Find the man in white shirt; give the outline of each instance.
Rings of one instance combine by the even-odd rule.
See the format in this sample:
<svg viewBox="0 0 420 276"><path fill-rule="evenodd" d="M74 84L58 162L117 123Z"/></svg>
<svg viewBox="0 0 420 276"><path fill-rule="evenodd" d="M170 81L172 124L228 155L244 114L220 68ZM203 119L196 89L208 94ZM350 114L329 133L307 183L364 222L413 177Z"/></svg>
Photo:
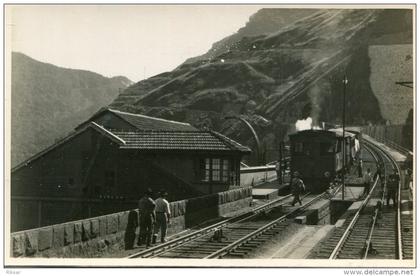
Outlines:
<svg viewBox="0 0 420 276"><path fill-rule="evenodd" d="M167 227L169 223L169 219L171 214L169 202L166 200L168 194L166 192L162 191L160 194L159 198L155 200L156 208L156 224L154 228L154 234L153 241L156 242L159 230L161 231L161 241L162 243L166 242Z"/></svg>

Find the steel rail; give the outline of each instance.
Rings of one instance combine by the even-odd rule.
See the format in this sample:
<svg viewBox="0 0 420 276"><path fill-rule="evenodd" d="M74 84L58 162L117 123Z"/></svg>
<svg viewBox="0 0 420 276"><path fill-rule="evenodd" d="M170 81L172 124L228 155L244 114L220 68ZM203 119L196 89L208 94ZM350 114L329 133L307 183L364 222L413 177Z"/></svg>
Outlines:
<svg viewBox="0 0 420 276"><path fill-rule="evenodd" d="M375 179L374 185L358 210L350 223L343 234L333 251L330 255L329 259L335 259L338 255L360 216L361 211L365 208L367 204L370 200L373 192L379 181L379 176ZM397 255L398 253L398 259L402 259L402 244L401 233L400 210L400 193L401 185L399 185L398 196L397 224L397 230L398 250ZM376 145L366 140L365 141L365 145L370 145L364 147L371 152L373 156L375 156L369 148L375 148L388 158L392 164L394 168L396 168L400 174L399 166L392 158L388 153ZM367 244L367 251L369 248L370 244ZM369 235L367 239L368 240L371 235ZM378 159L375 157L376 161Z"/></svg>
<svg viewBox="0 0 420 276"><path fill-rule="evenodd" d="M371 246L371 242L373 234L373 233L377 219L378 214L380 209L376 208L372 221L372 225L369 231L368 236L366 240L366 245L365 250L363 255L363 259L366 259L370 250ZM383 199L382 200L383 202Z"/></svg>
<svg viewBox="0 0 420 276"><path fill-rule="evenodd" d="M397 259L402 260L403 256L402 248L402 244L401 223L401 183L402 185L401 180L401 171L397 163L392 159L388 153L384 152L385 155L390 159L398 173L400 179L398 184L397 205L397 215L396 213L397 219L397 232L398 250L397 255L398 253Z"/></svg>
<svg viewBox="0 0 420 276"><path fill-rule="evenodd" d="M398 259L401 260L403 259L402 244L401 222L401 177L400 178L398 192L397 198L398 196L397 213L397 230L398 248ZM401 176L401 174L399 167L397 165L397 169L400 176Z"/></svg>
<svg viewBox="0 0 420 276"><path fill-rule="evenodd" d="M234 223L236 224L244 221L249 220L260 214L262 211L262 210L259 212L254 214L243 218L233 222ZM185 245L185 243L182 243L175 246L166 251L159 252L158 254L153 255L153 257L157 257L167 252ZM227 224L225 224L221 226L214 229L215 230L220 229L223 227L227 226ZM310 193L308 193L304 195L303 194L302 199L307 197ZM291 196L292 195L289 195L284 197L281 199L285 199ZM267 209L271 209L269 208L264 208ZM191 241L193 241L192 239Z"/></svg>
<svg viewBox="0 0 420 276"><path fill-rule="evenodd" d="M370 250L371 243L375 227L379 212L379 208L377 207L375 211L375 213L372 220L372 225L369 231L368 236L366 242L366 248L363 257L363 259L366 259ZM383 186L381 202L382 206L384 206L385 198L385 191L387 188L386 177L384 177L384 180L385 182ZM385 171L383 172L385 175ZM384 169L385 170L385 166Z"/></svg>
<svg viewBox="0 0 420 276"><path fill-rule="evenodd" d="M275 207L279 203L292 196L291 194L290 194L267 203L254 209L247 213L243 214L230 218L221 221L194 232L167 242L133 254L125 258L130 258L149 257L176 247L185 243L193 240L221 228L229 223L234 222L238 222L255 217L257 215L262 212Z"/></svg>
<svg viewBox="0 0 420 276"><path fill-rule="evenodd" d="M397 219L397 240L398 244L397 259L402 260L403 256L402 248L402 244L401 223L401 183L401 174L402 176L401 170L398 164L392 157L390 154L378 146L374 144L372 144L372 145L384 154L393 165L394 169L396 169L400 178L400 180L398 184L397 205L397 215L396 213Z"/></svg>
<svg viewBox="0 0 420 276"><path fill-rule="evenodd" d="M403 259L402 244L401 222L401 177L400 178L398 192L397 198L398 196L397 213L397 224L398 230L397 228L398 246L398 259L401 260ZM397 169L400 176L401 176L401 174L399 167L397 165Z"/></svg>
<svg viewBox="0 0 420 276"><path fill-rule="evenodd" d="M265 210L268 210L272 208L275 208L275 206L274 206L270 208L267 207L263 209L262 209L255 213L238 220L233 220L235 221L229 223L234 223L236 224L244 221L249 220L255 217ZM155 254L151 257L157 257L167 252L180 247L186 244L187 243L178 243L178 244L172 247L165 251L161 251L156 253L158 254ZM229 222L220 226L213 228L212 232L213 231L220 229L228 225ZM281 201L290 197L291 195L290 193L289 195L285 196L280 199L277 199ZM305 198L305 197L310 194L308 193L301 198ZM196 239L192 240L187 241L190 242L191 242L195 240ZM205 236L205 234L200 236ZM205 233L208 234L209 232ZM241 216L236 217L237 218Z"/></svg>
<svg viewBox="0 0 420 276"><path fill-rule="evenodd" d="M364 200L356 213L350 223L347 227L339 241L329 257L329 259L336 259L341 249L344 245L344 244L354 227L359 217L361 212L365 207L369 201L372 194L374 190L375 189L379 179L379 176L377 176L376 181L375 179L374 184L369 193ZM365 146L366 149L369 148Z"/></svg>
<svg viewBox="0 0 420 276"><path fill-rule="evenodd" d="M311 200L307 203L273 221L265 225L245 236L236 241L203 258L205 259L220 258L227 254L231 251L240 246L244 243L253 238L262 234L266 231L275 227L275 225L284 221L292 215L305 209L309 206L315 201L319 200L319 199L324 197L326 193L324 192Z"/></svg>

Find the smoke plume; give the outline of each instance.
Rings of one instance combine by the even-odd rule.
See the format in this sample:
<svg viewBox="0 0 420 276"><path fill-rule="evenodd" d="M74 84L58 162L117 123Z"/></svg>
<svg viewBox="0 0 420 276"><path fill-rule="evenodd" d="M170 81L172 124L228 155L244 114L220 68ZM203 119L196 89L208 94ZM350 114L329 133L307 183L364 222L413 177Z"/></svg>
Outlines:
<svg viewBox="0 0 420 276"><path fill-rule="evenodd" d="M318 126L319 124L319 119L321 111L322 101L323 103L323 98L321 90L318 86L319 85L314 85L310 90L308 94L310 98L311 102L311 117L313 121L314 125Z"/></svg>
<svg viewBox="0 0 420 276"><path fill-rule="evenodd" d="M312 128L312 119L313 118L309 117L303 120L297 120L297 122L295 124L296 131L298 131L307 130Z"/></svg>

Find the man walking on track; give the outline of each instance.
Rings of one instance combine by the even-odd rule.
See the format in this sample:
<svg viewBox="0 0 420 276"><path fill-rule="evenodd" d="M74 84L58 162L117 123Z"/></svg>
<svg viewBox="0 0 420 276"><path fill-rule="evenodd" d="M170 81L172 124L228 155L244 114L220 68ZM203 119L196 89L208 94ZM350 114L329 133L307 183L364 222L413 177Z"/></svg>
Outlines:
<svg viewBox="0 0 420 276"><path fill-rule="evenodd" d="M358 163L357 169L358 173L358 177L362 177L363 175L363 162L361 158Z"/></svg>
<svg viewBox="0 0 420 276"><path fill-rule="evenodd" d="M371 171L369 167L363 176L363 180L364 190L363 194L366 195L368 195L370 190L370 186L372 181Z"/></svg>
<svg viewBox="0 0 420 276"><path fill-rule="evenodd" d="M385 182L384 184L384 175L383 177L384 165L382 163L378 163L376 167L376 171L374 176L373 179L374 181L378 175L379 179L380 183L381 181L381 189L383 190Z"/></svg>
<svg viewBox="0 0 420 276"><path fill-rule="evenodd" d="M396 207L398 203L397 200L397 194L398 186L400 179L399 175L397 170L394 170L394 173L390 175L387 183L387 206L391 205L389 203L390 199L392 199L393 203L393 207Z"/></svg>
<svg viewBox="0 0 420 276"><path fill-rule="evenodd" d="M159 230L161 231L161 243L167 242L166 241L167 227L169 223L169 219L171 214L169 202L166 200L168 194L164 191L160 191L160 197L155 201L156 205L156 224L154 230L153 243L155 243L157 239Z"/></svg>
<svg viewBox="0 0 420 276"><path fill-rule="evenodd" d="M144 195L139 202L139 211L140 219L139 227L140 225L138 244L139 246L146 242L147 249L150 245L152 237L153 227L156 221L155 209L156 205L153 199L151 198L153 193L151 189L147 189Z"/></svg>
<svg viewBox="0 0 420 276"><path fill-rule="evenodd" d="M291 183L291 192L294 197L291 205L293 206L297 203L295 202L299 202L300 205L302 205L302 202L300 198L300 193L304 191L305 189L304 183L303 182L299 177L299 172L295 171L293 174L293 177Z"/></svg>

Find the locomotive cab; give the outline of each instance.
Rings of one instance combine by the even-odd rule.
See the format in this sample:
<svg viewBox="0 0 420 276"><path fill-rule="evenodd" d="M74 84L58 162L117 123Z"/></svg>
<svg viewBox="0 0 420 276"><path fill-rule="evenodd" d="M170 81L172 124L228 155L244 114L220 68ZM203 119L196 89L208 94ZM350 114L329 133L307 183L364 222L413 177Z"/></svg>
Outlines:
<svg viewBox="0 0 420 276"><path fill-rule="evenodd" d="M328 174L330 178L334 176L336 172L335 168L338 160L337 155L341 150L341 146L340 141L335 138L337 138L335 133L323 130L306 130L291 135L289 136L291 145L291 171L299 171L308 191L316 193L324 191L328 188L331 179L325 179Z"/></svg>
<svg viewBox="0 0 420 276"><path fill-rule="evenodd" d="M342 132L337 131L315 130L310 129L298 132L289 136L291 147L291 170L299 172L309 192L318 193L325 191L337 173L343 169L343 157L345 167L350 165L353 160L353 153L352 148L354 148L356 143L354 134L346 132L343 140ZM342 154L345 150L345 155Z"/></svg>

